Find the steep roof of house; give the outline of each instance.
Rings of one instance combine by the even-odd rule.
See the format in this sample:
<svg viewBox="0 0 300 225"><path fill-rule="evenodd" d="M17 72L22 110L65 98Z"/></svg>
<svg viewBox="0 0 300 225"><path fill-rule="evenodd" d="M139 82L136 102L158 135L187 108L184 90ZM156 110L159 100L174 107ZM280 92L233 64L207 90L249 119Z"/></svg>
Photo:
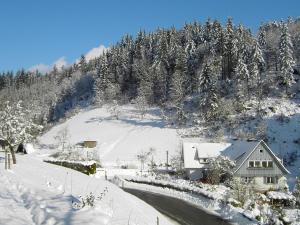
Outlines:
<svg viewBox="0 0 300 225"><path fill-rule="evenodd" d="M261 141L233 141L230 143L206 143L199 141L193 141L189 139L189 140L183 142L184 166L186 168L202 168L206 165L199 162L199 158L207 158L216 157L220 155L226 156L232 160L236 163L236 172L246 160L252 153L261 142L273 157L277 164L285 173L289 173L289 172L266 144L265 142Z"/></svg>

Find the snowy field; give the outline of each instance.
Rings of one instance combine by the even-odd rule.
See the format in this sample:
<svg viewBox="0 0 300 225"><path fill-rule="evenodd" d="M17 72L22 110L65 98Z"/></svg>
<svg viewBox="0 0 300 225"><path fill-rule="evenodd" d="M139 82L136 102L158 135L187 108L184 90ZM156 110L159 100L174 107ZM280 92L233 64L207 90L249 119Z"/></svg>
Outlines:
<svg viewBox="0 0 300 225"><path fill-rule="evenodd" d="M93 140L98 142L96 148L99 153L102 165L107 166L114 166L127 165L135 167L139 165L136 158L137 154L142 151L147 151L151 148L155 148L154 161L166 163L166 150L171 155L175 153L178 148L179 142L179 138L177 134L176 129L168 127L159 115L159 110L155 109L150 110L142 120L136 109L131 105L120 107L120 117L118 120L112 117L107 107L99 108L85 111L78 114L61 124L56 126L39 138L39 142L44 152L56 143L55 137L62 129L68 128L70 136L69 143L74 144L87 140ZM53 148L53 153L56 151Z"/></svg>
<svg viewBox="0 0 300 225"><path fill-rule="evenodd" d="M4 166L3 153L0 154L0 224L11 225L23 225L42 224L46 225L63 224L93 224L102 225L106 224L117 225L146 225L155 224L157 216L159 217L161 224L173 224L157 211L139 199L123 191L116 186L102 179L87 176L78 172L62 167L42 162L39 158L33 155L17 155L18 164L13 166L12 170L5 171ZM72 206L72 201L77 202L80 195L85 196L91 192L97 197L102 195L102 199L95 202L95 207L91 207L87 206L81 209L74 209Z"/></svg>

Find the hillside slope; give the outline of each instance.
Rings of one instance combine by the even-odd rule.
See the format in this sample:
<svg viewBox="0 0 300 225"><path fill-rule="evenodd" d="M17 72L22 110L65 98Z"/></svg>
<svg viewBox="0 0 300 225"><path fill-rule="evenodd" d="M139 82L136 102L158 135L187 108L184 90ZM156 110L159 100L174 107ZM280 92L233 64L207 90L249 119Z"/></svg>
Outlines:
<svg viewBox="0 0 300 225"><path fill-rule="evenodd" d="M62 129L68 128L70 136L69 140L72 145L87 140L94 140L98 142L96 148L99 153L102 165L132 164L137 164L137 160L136 155L142 151L147 151L151 148L155 148L154 160L157 162L166 162L166 151L169 151L170 155L174 154L178 148L179 142L179 138L177 135L176 129L168 127L159 115L159 110L155 109L149 110L149 112L142 120L133 105L129 105L120 107L120 115L118 120L111 116L108 106L84 111L71 118L65 122L56 126L39 138L39 143L45 147L48 147L58 142L54 139Z"/></svg>
<svg viewBox="0 0 300 225"><path fill-rule="evenodd" d="M218 141L211 139L207 140L205 135L207 131L201 127L194 126L188 129L177 129L163 120L158 109L154 108L150 109L142 120L134 105L129 105L119 106L120 113L118 120L112 117L108 105L101 108L89 109L83 111L69 119L65 122L54 127L39 138L39 140L44 152L48 147L50 153L56 152L50 148L58 142L54 139L63 128L68 128L70 136L70 143L75 144L87 140L96 140L101 162L104 166L132 164L139 165L136 155L142 151L148 151L151 147L155 149L154 160L158 163L166 163L166 151L169 152L170 158L178 152L181 138L181 135L195 135L194 131L196 128L204 131L196 135L205 141ZM241 120L239 125L233 129L235 134L225 132L221 138L224 141L229 141L238 134L240 129L245 130L253 130L258 124L263 123L265 127L265 136L272 149L284 162L291 173L288 178L290 186L293 187L295 179L299 172L300 158L300 154L299 150L300 146L300 102L274 98L268 98L262 102L264 114L263 118L255 118L255 110L251 109L243 116L253 119ZM227 123L223 123L222 128L226 130Z"/></svg>

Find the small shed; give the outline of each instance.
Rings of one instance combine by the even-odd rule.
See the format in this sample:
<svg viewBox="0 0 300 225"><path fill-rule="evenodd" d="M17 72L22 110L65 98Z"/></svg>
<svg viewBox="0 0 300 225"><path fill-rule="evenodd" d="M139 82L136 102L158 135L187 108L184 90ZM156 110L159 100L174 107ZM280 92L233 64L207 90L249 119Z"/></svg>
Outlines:
<svg viewBox="0 0 300 225"><path fill-rule="evenodd" d="M86 148L95 148L97 145L97 141L93 141L89 140L88 141L84 141L83 143L83 147Z"/></svg>

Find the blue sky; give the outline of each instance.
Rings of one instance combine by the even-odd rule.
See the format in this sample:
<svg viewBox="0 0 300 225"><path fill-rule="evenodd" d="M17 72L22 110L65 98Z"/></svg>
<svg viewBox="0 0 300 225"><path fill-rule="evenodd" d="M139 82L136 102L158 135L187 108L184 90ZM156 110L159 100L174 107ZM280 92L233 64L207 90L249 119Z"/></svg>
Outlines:
<svg viewBox="0 0 300 225"><path fill-rule="evenodd" d="M203 22L209 17L219 19L224 22L228 16L233 18L235 24L242 23L256 31L261 22L273 20L285 19L289 16L296 17L300 16L300 0L294 0L187 0L82 0L0 0L0 71L13 70L20 68L28 69L34 65L39 64L50 66L56 61L72 63L82 54L101 45L108 46L116 42L126 33L135 34L141 29L151 31L159 27L168 27L172 26L181 27L184 23L196 20Z"/></svg>

